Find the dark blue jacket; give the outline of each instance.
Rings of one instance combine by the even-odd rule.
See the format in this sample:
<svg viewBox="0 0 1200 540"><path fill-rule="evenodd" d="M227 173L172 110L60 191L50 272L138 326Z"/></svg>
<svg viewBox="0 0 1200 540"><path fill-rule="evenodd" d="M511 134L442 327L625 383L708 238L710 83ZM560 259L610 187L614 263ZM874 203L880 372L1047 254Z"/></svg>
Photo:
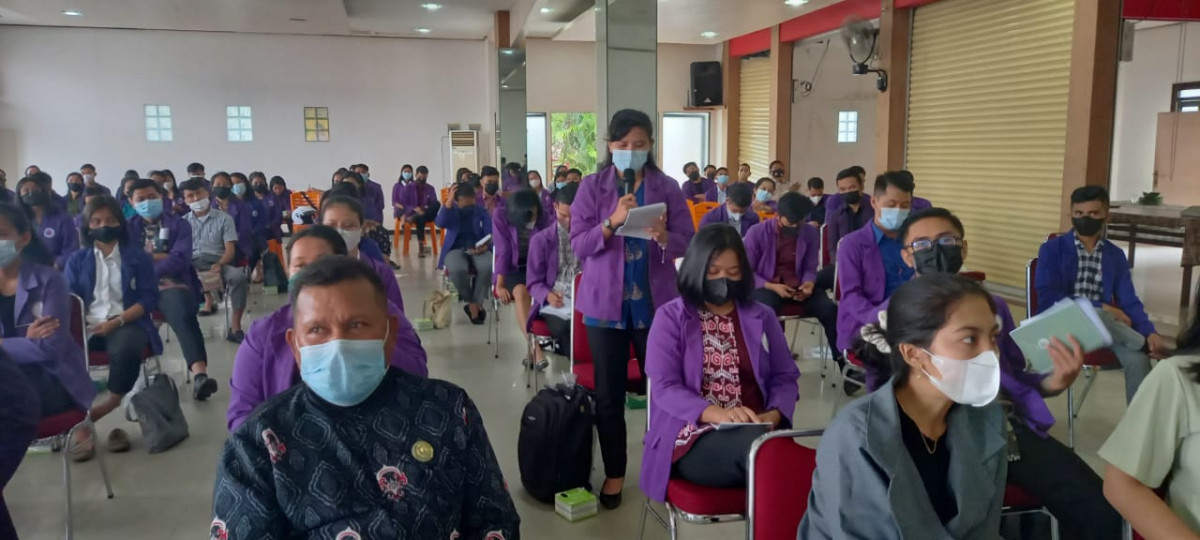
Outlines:
<svg viewBox="0 0 1200 540"><path fill-rule="evenodd" d="M438 261L438 268L442 268L446 254L453 249L459 232L461 212L470 212L474 214L472 221L474 225L474 232L476 240L481 240L492 233L492 220L487 211L481 206L477 204L467 209L460 209L454 202L449 205L442 206L435 219L435 225L439 228L445 229L445 239L442 245L442 251Z"/></svg>
<svg viewBox="0 0 1200 540"><path fill-rule="evenodd" d="M149 338L153 354L160 355L164 346L151 318L151 314L157 307L159 296L157 278L151 257L137 246L126 243L120 247L122 267L122 299L124 308L128 309L135 304L142 305L145 314L134 323L147 332ZM64 272L71 292L82 298L86 306L90 306L93 300L97 272L94 251L91 247L84 247L71 255L68 259Z"/></svg>
<svg viewBox="0 0 1200 540"><path fill-rule="evenodd" d="M167 248L168 258L153 263L155 273L158 278L171 278L192 288L198 299L203 299L202 287L192 262L193 244L193 235L190 223L185 219L164 210L159 223L168 230ZM144 219L140 216L135 216L128 223L130 249L140 247L144 249Z"/></svg>
<svg viewBox="0 0 1200 540"><path fill-rule="evenodd" d="M1047 309L1060 300L1074 297L1074 287L1078 270L1079 259L1075 242L1075 235L1072 231L1046 241L1039 250L1035 283L1039 313ZM1118 307L1131 319L1133 328L1146 337L1156 331L1135 291L1125 252L1104 238L1099 244L1102 254L1102 294L1100 304L1108 304Z"/></svg>

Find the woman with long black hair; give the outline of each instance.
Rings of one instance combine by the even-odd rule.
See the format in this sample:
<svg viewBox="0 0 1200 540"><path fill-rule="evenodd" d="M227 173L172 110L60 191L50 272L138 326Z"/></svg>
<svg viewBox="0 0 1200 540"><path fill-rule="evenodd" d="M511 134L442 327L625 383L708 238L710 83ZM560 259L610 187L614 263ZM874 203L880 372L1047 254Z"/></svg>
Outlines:
<svg viewBox="0 0 1200 540"><path fill-rule="evenodd" d="M582 180L572 210L570 233L571 244L582 265L582 276L575 307L583 314L594 359L597 402L596 420L606 479L600 491L599 502L611 510L620 505L627 459L623 396L631 344L644 374L647 340L655 309L678 296L674 258L682 257L695 230L691 217L678 182L662 172L650 157L654 145L652 119L643 112L627 109L615 113L608 127L607 144L609 156L598 172ZM647 231L637 231L641 237L616 235L618 228L625 224L631 209L659 203L666 204L665 214ZM626 186L625 175L632 175L632 185Z"/></svg>
<svg viewBox="0 0 1200 540"><path fill-rule="evenodd" d="M516 316L513 320L524 334L532 305L532 299L527 286L527 271L530 241L533 235L554 223L541 205L540 197L533 189L518 189L509 194L506 206L496 208L493 212L493 236L495 248L494 270L496 295L503 304L515 303ZM531 359L535 367L544 368L541 358Z"/></svg>

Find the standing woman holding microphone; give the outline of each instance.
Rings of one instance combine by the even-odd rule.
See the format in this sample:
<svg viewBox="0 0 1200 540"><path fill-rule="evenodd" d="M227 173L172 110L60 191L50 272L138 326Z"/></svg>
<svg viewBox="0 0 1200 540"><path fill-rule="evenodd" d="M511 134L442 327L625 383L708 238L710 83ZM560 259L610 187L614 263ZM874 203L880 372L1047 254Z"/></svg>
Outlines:
<svg viewBox="0 0 1200 540"><path fill-rule="evenodd" d="M575 299L577 309L582 313L594 359L597 401L596 424L606 476L598 500L608 510L620 506L627 460L624 397L629 352L631 344L644 374L648 335L655 309L678 296L674 259L683 256L695 230L678 182L661 171L650 157L653 146L653 124L648 114L627 108L614 114L608 128L607 143L610 156L608 163L582 181L572 208L570 243L581 263L583 276ZM648 231L650 240L615 235L633 208L665 202L666 214Z"/></svg>

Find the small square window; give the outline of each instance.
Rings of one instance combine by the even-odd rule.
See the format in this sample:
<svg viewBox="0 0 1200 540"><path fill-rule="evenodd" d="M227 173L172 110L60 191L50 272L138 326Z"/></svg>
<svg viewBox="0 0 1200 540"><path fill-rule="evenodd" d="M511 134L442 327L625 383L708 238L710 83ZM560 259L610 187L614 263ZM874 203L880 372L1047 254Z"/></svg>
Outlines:
<svg viewBox="0 0 1200 540"><path fill-rule="evenodd" d="M310 106L304 108L304 130L306 142L329 142L329 130L328 107L321 107Z"/></svg>
<svg viewBox="0 0 1200 540"><path fill-rule="evenodd" d="M170 106L162 105L144 105L144 125L146 132L146 140L149 142L168 142L172 140L171 130L172 126Z"/></svg>
<svg viewBox="0 0 1200 540"><path fill-rule="evenodd" d="M229 142L249 142L253 141L253 133L252 112L250 106L227 106L226 111L226 118L227 138Z"/></svg>
<svg viewBox="0 0 1200 540"><path fill-rule="evenodd" d="M838 116L838 124L837 139L838 143L856 143L858 131L858 111L839 111Z"/></svg>

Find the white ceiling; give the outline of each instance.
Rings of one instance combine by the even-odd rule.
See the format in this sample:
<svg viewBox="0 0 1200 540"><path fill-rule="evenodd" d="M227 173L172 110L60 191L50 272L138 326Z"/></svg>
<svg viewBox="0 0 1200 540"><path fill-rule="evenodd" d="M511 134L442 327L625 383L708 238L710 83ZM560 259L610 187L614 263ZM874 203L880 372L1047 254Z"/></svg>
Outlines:
<svg viewBox="0 0 1200 540"><path fill-rule="evenodd" d="M442 38L447 39L483 39L493 31L494 11L511 9L522 0L0 0L0 24L237 32ZM813 0L801 7L786 6L782 0L658 0L659 41L666 43L713 44L773 25L837 1ZM594 41L595 18L593 9L585 9L591 0L535 0L523 27L527 36L576 41ZM432 12L420 6L428 1L443 5ZM63 15L64 10L82 10L82 18ZM714 39L700 36L703 31L718 32ZM417 33L418 28L432 29L428 34ZM550 13L542 13L541 8L550 8ZM571 21L569 16L583 12Z"/></svg>

